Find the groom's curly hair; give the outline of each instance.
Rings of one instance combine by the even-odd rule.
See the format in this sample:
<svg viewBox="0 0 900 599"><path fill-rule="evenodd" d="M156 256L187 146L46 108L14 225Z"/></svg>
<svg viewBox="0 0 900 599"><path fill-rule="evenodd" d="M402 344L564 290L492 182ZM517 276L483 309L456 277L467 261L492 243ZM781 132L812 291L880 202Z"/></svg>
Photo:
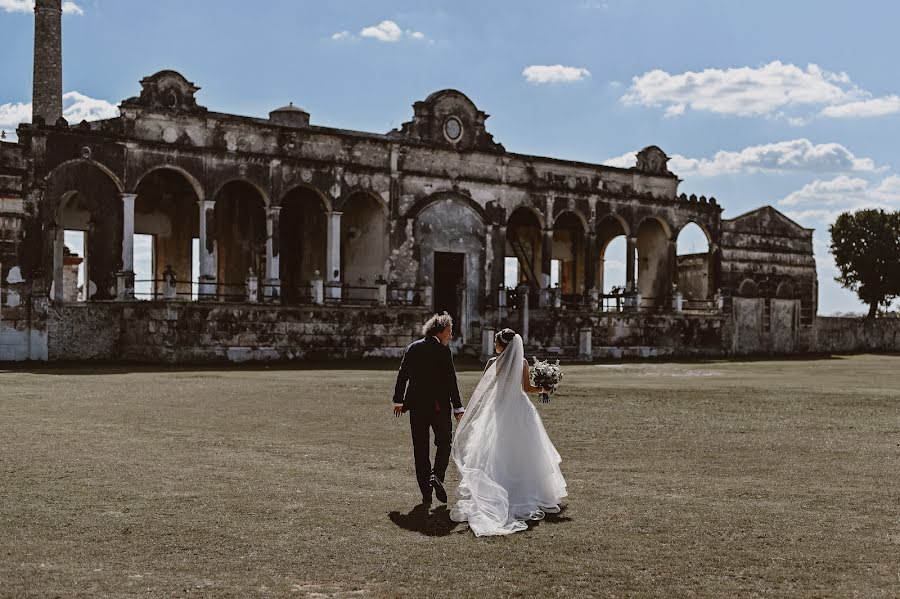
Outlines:
<svg viewBox="0 0 900 599"><path fill-rule="evenodd" d="M423 333L425 337L435 336L451 326L452 328L452 317L445 312L441 315L435 314L423 325Z"/></svg>

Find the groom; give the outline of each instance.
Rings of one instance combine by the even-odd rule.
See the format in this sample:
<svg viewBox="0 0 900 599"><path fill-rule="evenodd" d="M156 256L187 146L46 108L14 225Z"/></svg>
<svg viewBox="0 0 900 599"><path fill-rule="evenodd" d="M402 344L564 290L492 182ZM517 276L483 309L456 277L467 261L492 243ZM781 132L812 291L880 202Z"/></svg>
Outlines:
<svg viewBox="0 0 900 599"><path fill-rule="evenodd" d="M431 502L432 488L439 501L447 502L447 494L443 487L444 476L449 462L451 445L451 407L458 423L464 411L460 398L452 355L448 346L452 332L452 319L447 313L430 317L423 327L424 338L414 342L406 348L397 378L393 400L393 409L395 416L400 417L404 412L409 411L417 481L422 494L423 505ZM431 464L429 447L430 429L434 430L434 442L437 448L433 470Z"/></svg>

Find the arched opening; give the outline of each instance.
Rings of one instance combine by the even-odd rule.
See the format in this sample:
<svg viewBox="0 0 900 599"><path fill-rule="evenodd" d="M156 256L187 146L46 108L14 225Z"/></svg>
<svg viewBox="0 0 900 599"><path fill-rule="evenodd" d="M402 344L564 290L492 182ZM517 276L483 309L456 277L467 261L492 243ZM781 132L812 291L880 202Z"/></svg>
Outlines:
<svg viewBox="0 0 900 599"><path fill-rule="evenodd" d="M217 276L219 295L225 300L240 301L246 298L246 278L251 271L258 276L265 271L266 216L265 211L265 201L261 193L252 185L243 181L232 181L223 186L215 197L214 223L217 254Z"/></svg>
<svg viewBox="0 0 900 599"><path fill-rule="evenodd" d="M626 262L627 248L626 231L622 221L612 216L608 216L598 221L597 228L598 259L597 266L597 288L605 295L622 295L627 287L627 277ZM621 308L621 299L615 303Z"/></svg>
<svg viewBox="0 0 900 599"><path fill-rule="evenodd" d="M665 229L661 222L655 218L648 218L643 221L638 228L636 238L637 276L637 288L642 298L642 306L650 307L664 305L670 294L669 286L672 279L669 270L669 239Z"/></svg>
<svg viewBox="0 0 900 599"><path fill-rule="evenodd" d="M513 289L523 282L530 286L533 296L530 300L536 301L540 288L539 279L542 256L542 230L541 223L535 211L526 207L519 207L512 212L507 221L506 236L506 246L504 268L504 279L506 287Z"/></svg>
<svg viewBox="0 0 900 599"><path fill-rule="evenodd" d="M419 260L417 282L421 285L427 278L433 285L433 309L438 312L445 311L453 316L455 337L465 343L472 339L473 331L472 323L479 320L479 301L486 283L485 260L485 227L481 216L461 199L446 197L429 203L416 217L414 223L414 237L417 241Z"/></svg>
<svg viewBox="0 0 900 599"><path fill-rule="evenodd" d="M346 290L343 296L344 301L351 300L377 301L377 290L373 288L377 279L386 275L386 263L389 253L388 222L380 200L371 194L365 193L355 193L345 202L341 219L341 267Z"/></svg>
<svg viewBox="0 0 900 599"><path fill-rule="evenodd" d="M198 276L198 257L194 242L199 239L199 198L192 183L180 172L170 169L160 169L151 172L142 178L136 188L134 236L135 297L139 299L156 299L161 298L163 273L170 267L175 272L177 297L189 300L195 291L192 287Z"/></svg>
<svg viewBox="0 0 900 599"><path fill-rule="evenodd" d="M117 274L122 268L123 207L121 197L122 187L106 170L89 161L74 161L57 167L48 178L45 197L53 212L55 225L51 239L53 248L51 297L58 301L114 300L117 293Z"/></svg>
<svg viewBox="0 0 900 599"><path fill-rule="evenodd" d="M707 300L710 296L711 287L710 283L711 275L710 245L708 237L702 228L692 221L680 230L677 240L677 269L678 277L677 282L679 290L686 301L700 301Z"/></svg>
<svg viewBox="0 0 900 599"><path fill-rule="evenodd" d="M289 192L282 200L282 207L280 215L280 270L282 301L289 304L305 301L310 297L310 282L315 276L316 270L325 281L329 278L326 273L327 219L325 203L320 195L312 189L300 187Z"/></svg>
<svg viewBox="0 0 900 599"><path fill-rule="evenodd" d="M751 279L744 279L739 287L738 294L741 297L751 298L755 298L759 296L759 292L757 284Z"/></svg>
<svg viewBox="0 0 900 599"><path fill-rule="evenodd" d="M791 282L787 281L782 281L778 286L776 290L776 297L779 299L794 299L795 295L794 288Z"/></svg>
<svg viewBox="0 0 900 599"><path fill-rule="evenodd" d="M585 294L585 234L583 221L575 214L571 212L564 212L557 217L553 229L553 242L551 268L551 287L558 287L564 301L575 302Z"/></svg>

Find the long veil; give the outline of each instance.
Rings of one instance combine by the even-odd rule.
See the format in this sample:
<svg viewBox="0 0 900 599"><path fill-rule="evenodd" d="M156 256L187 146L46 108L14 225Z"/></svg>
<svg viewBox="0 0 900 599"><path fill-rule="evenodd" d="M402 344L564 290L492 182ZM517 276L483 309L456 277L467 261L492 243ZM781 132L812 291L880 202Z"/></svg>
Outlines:
<svg viewBox="0 0 900 599"><path fill-rule="evenodd" d="M477 536L507 534L527 528L524 519L541 519L544 511L555 512L560 498L566 495L566 484L559 469L560 457L550 441L535 409L523 391L524 350L522 339L518 334L486 371L474 392L455 434L452 455L461 477L457 493L460 499L451 512L451 518L456 521L467 521Z"/></svg>

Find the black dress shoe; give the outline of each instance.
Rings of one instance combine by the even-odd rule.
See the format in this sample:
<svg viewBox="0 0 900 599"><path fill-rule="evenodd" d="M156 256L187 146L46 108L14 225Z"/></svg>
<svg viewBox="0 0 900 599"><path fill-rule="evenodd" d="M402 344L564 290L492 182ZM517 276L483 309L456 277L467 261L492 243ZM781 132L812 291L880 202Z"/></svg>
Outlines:
<svg viewBox="0 0 900 599"><path fill-rule="evenodd" d="M433 489L438 500L444 503L447 503L448 498L445 490L442 483L436 476L431 476L430 483Z"/></svg>

